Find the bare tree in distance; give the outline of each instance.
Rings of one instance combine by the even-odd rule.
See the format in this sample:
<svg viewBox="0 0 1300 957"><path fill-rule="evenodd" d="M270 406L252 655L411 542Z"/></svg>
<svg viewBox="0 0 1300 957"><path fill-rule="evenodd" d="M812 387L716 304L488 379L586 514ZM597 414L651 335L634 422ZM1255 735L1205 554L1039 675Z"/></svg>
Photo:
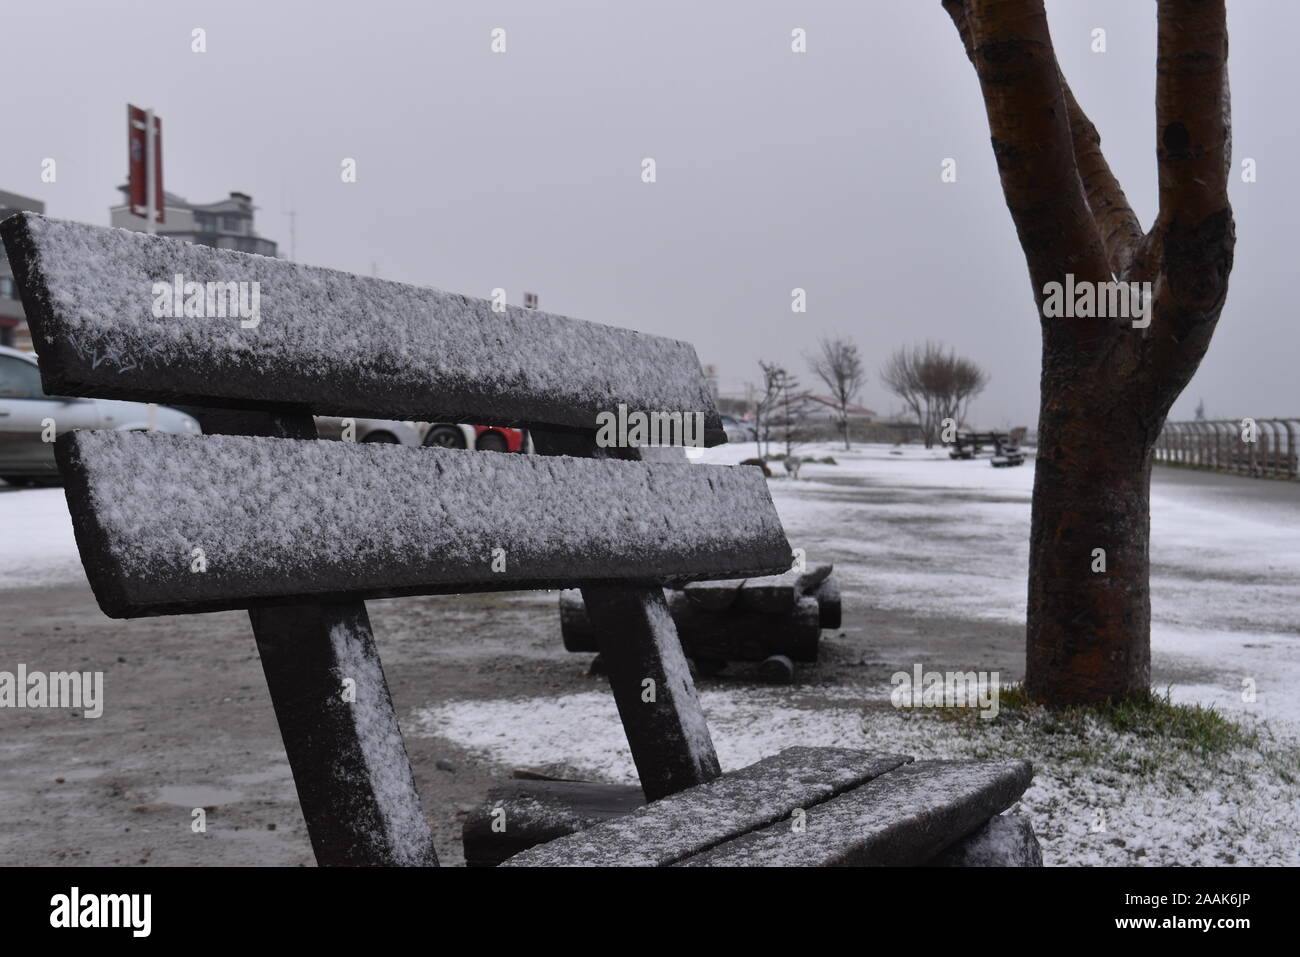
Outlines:
<svg viewBox="0 0 1300 957"><path fill-rule="evenodd" d="M941 425L949 418L957 425L964 424L971 399L982 392L988 381L988 375L974 362L949 355L932 369L931 391L936 395L936 424Z"/></svg>
<svg viewBox="0 0 1300 957"><path fill-rule="evenodd" d="M802 443L802 429L806 415L806 401L800 390L800 383L798 378L779 366L776 370L774 381L777 398L777 405L780 410L780 434L787 461L796 447Z"/></svg>
<svg viewBox="0 0 1300 957"><path fill-rule="evenodd" d="M762 390L761 397L754 400L755 433L759 456L764 458L770 453L770 415L779 398L782 384L786 375L785 369L777 363L760 360L759 364L762 376Z"/></svg>
<svg viewBox="0 0 1300 957"><path fill-rule="evenodd" d="M880 372L881 381L888 389L901 399L916 418L923 439L929 448L931 442L927 419L925 401L922 393L920 376L918 370L920 358L914 354L917 348L909 350L905 347L896 351L888 360Z"/></svg>
<svg viewBox="0 0 1300 957"><path fill-rule="evenodd" d="M846 339L825 337L820 340L820 353L810 360L810 366L815 375L825 384L837 407L846 451L851 448L848 410L866 381L865 370L856 345Z"/></svg>
<svg viewBox="0 0 1300 957"><path fill-rule="evenodd" d="M1145 234L1102 153L1100 135L1075 98L1058 65L1042 0L942 0L978 76L1003 192L1025 256L1043 338L1038 450L1033 491L1027 617L1026 691L1032 699L1056 706L1145 697L1150 694L1149 492L1152 449L1170 408L1200 365L1225 304L1235 245L1235 228L1228 193L1231 141L1225 0L1157 0L1155 138L1159 209ZM1151 292L1139 323L1109 312L1107 319L1047 307L1061 283L1093 290L1138 282Z"/></svg>
<svg viewBox="0 0 1300 957"><path fill-rule="evenodd" d="M900 348L889 359L880 374L883 383L908 406L916 417L926 449L932 448L944 419L949 418L959 424L964 419L969 401L987 385L987 376L974 362L959 357L939 344L927 341L923 344Z"/></svg>

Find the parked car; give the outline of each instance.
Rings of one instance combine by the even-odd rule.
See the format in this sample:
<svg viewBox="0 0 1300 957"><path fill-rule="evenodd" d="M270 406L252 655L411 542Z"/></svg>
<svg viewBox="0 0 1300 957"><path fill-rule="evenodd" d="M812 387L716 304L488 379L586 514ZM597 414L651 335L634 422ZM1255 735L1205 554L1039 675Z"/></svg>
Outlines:
<svg viewBox="0 0 1300 957"><path fill-rule="evenodd" d="M729 414L720 414L723 429L726 434L728 443L737 443L752 442L757 440L757 432L754 425Z"/></svg>
<svg viewBox="0 0 1300 957"><path fill-rule="evenodd" d="M459 449L472 449L501 452L527 452L529 445L526 433L522 430L505 427L443 423L431 423L426 426L423 445Z"/></svg>
<svg viewBox="0 0 1300 957"><path fill-rule="evenodd" d="M417 446L421 445L421 438L416 423L366 418L352 418L351 421L353 429L352 441ZM345 428L345 419L338 417L325 417L317 416L315 420L318 436L322 438L336 440L342 439Z"/></svg>
<svg viewBox="0 0 1300 957"><path fill-rule="evenodd" d="M37 358L31 354L0 345L0 478L11 485L23 485L57 483L59 477L49 436L77 429L109 429L197 434L201 431L197 419L173 408L138 402L46 395L42 388Z"/></svg>
<svg viewBox="0 0 1300 957"><path fill-rule="evenodd" d="M521 430L509 428L450 423L432 423L362 418L352 418L352 441L381 443L506 452L528 451L527 434ZM343 438L346 420L338 417L319 417L315 418L318 435L322 438L338 440Z"/></svg>

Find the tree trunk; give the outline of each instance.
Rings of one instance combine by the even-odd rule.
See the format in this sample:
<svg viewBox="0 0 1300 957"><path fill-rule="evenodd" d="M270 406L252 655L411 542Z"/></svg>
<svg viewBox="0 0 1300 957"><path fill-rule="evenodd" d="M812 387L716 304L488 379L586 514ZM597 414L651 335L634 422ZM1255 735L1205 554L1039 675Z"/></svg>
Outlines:
<svg viewBox="0 0 1300 957"><path fill-rule="evenodd" d="M1155 222L1145 234L1104 158L1099 135L1071 92L1056 61L1042 0L943 0L979 78L1003 191L1026 258L1044 343L1038 452L1033 499L1027 617L1026 689L1032 698L1052 705L1091 704L1150 694L1149 502L1151 450L1170 407L1195 372L1210 342L1225 302L1236 234L1226 185L1232 160L1225 0L1157 0L1156 129L1160 203ZM1139 322L1127 314L1075 315L1045 308L1048 285L1068 282L1099 288L1114 281L1145 284L1149 305Z"/></svg>
<svg viewBox="0 0 1300 957"><path fill-rule="evenodd" d="M1034 482L1027 623L1026 691L1035 699L1061 706L1145 695L1149 689L1150 596L1148 574L1150 450L1152 438L1139 425L1126 425L1104 406L1087 407L1077 396L1048 395L1046 387L1039 425L1040 443Z"/></svg>

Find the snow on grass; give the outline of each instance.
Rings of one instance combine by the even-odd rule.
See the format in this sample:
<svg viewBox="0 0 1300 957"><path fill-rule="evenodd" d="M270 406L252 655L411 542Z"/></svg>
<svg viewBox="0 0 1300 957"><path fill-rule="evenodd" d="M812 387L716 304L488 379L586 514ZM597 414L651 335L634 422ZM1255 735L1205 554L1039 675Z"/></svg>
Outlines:
<svg viewBox="0 0 1300 957"><path fill-rule="evenodd" d="M1140 733L1119 732L1101 720L1090 720L1080 734L1062 734L1004 711L996 720L951 719L951 713L896 711L888 707L889 687L839 687L802 688L796 693L766 688L706 691L700 695L723 771L735 770L791 746L832 746L910 754L918 759L1025 758L1034 763L1035 779L1015 810L1029 819L1043 847L1044 864L1128 865L1300 864L1300 793L1295 782L1294 740L1275 740L1260 727L1261 744L1207 757ZM637 780L611 694L603 690L552 697L454 701L419 711L409 733L444 737L507 768L549 768L596 780L631 784Z"/></svg>
<svg viewBox="0 0 1300 957"><path fill-rule="evenodd" d="M64 493L58 487L0 492L0 589L86 582L74 538Z"/></svg>

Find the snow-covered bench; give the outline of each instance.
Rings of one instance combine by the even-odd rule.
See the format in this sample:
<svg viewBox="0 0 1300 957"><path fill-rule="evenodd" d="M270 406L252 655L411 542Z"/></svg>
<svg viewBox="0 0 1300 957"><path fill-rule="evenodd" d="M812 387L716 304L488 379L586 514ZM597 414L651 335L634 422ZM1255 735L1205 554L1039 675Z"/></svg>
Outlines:
<svg viewBox="0 0 1300 957"><path fill-rule="evenodd" d="M0 224L51 395L115 397L226 410L205 420L225 434L190 436L90 431L63 434L55 445L78 545L95 598L108 616L126 618L247 607L314 851L321 865L438 863L366 613L366 598L504 589L581 587L648 806L623 818L597 857L581 833L529 851L518 863L646 862L645 834L691 834L691 847L660 848L653 863L676 863L707 850L700 862L826 863L919 861L956 844L1014 801L1030 779L1025 763L912 765L907 757L802 748L724 777L661 588L686 581L757 577L789 570L792 554L759 470L644 460L638 450L597 450L593 437L597 413L617 408L704 413L707 445L725 440L693 347L684 343L436 291L134 233L52 220L25 212ZM513 424L533 429L539 457L317 440L312 414ZM784 846L785 819L804 814L816 841ZM257 306L235 316L215 305L213 287Z"/></svg>

